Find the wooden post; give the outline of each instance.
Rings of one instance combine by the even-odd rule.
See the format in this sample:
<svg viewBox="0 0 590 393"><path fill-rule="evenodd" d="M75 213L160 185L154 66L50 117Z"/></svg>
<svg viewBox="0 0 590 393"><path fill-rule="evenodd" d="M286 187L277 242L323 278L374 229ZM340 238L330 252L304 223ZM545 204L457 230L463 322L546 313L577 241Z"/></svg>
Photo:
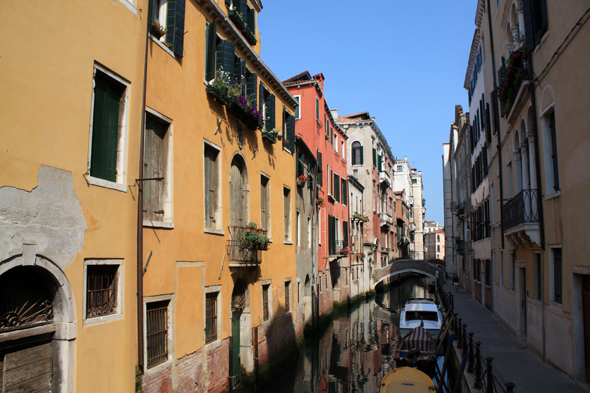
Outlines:
<svg viewBox="0 0 590 393"><path fill-rule="evenodd" d="M515 385L514 383L510 382L506 382L505 385L507 393L513 393L513 392Z"/></svg>
<svg viewBox="0 0 590 393"><path fill-rule="evenodd" d="M474 386L477 390L482 388L482 379L481 381L482 375L481 353L481 351L480 347L481 343L482 342L478 341L474 344L476 344L475 363L475 382Z"/></svg>
<svg viewBox="0 0 590 393"><path fill-rule="evenodd" d="M492 363L493 359L492 357L488 357L486 358L487 364L487 368L486 372L487 374L486 393L493 393L494 391L494 387L493 370Z"/></svg>
<svg viewBox="0 0 590 393"><path fill-rule="evenodd" d="M473 338L473 332L469 332L469 337L468 364L468 372L472 374L474 371L474 359Z"/></svg>

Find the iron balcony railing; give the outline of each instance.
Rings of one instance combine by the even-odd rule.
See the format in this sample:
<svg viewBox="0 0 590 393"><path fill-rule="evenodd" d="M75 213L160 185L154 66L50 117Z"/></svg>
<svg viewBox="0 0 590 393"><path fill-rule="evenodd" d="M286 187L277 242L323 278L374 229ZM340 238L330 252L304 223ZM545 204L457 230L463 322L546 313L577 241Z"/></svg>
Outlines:
<svg viewBox="0 0 590 393"><path fill-rule="evenodd" d="M528 190L523 190L505 204L503 212L503 220L504 230L508 230L524 223L534 223L539 221L538 206L538 195L537 190L533 190L527 189Z"/></svg>

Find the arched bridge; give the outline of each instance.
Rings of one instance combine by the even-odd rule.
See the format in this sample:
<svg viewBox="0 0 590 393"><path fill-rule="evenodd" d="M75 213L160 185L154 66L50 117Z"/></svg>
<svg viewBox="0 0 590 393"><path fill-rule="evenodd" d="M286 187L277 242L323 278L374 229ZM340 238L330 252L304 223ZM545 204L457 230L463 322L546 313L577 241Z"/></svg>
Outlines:
<svg viewBox="0 0 590 393"><path fill-rule="evenodd" d="M407 272L413 272L422 274L439 279L444 273L444 268L432 264L425 260L398 259L400 260L395 260L387 266L382 268L373 268L372 285L373 288L387 277Z"/></svg>

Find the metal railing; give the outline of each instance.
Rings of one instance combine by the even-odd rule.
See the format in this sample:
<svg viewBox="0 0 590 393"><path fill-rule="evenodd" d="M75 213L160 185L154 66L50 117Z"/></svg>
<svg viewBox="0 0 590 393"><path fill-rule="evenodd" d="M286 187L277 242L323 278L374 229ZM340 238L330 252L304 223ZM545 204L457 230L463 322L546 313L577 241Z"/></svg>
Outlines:
<svg viewBox="0 0 590 393"><path fill-rule="evenodd" d="M473 387L487 393L501 392L508 393L513 393L515 387L514 383L506 381L493 364L493 357L486 356L484 351L482 350L480 341L474 341L474 333L467 330L467 324L463 323L461 318L454 311L454 295L450 292L447 293L443 292L442 287L438 285L438 296L443 307L453 315L451 328L454 332L457 349L461 351L461 357L467 356L467 365L466 372L474 375L475 382Z"/></svg>
<svg viewBox="0 0 590 393"><path fill-rule="evenodd" d="M526 223L539 222L537 190L533 190L527 189L520 192L506 203L503 210L503 219L504 229L507 230L519 225Z"/></svg>

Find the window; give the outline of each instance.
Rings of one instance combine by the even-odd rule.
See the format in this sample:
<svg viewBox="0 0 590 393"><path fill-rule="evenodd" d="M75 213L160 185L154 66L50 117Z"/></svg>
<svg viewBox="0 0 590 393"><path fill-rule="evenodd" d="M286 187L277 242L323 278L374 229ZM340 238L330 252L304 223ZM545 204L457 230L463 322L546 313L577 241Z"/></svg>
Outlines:
<svg viewBox="0 0 590 393"><path fill-rule="evenodd" d="M85 260L84 268L86 289L85 309L85 324L100 323L121 318L122 292L122 287L123 281L120 276L122 269L122 260L114 260L99 259L95 260Z"/></svg>
<svg viewBox="0 0 590 393"><path fill-rule="evenodd" d="M252 45L256 44L256 38L255 40L256 30L255 26L256 18L255 10L249 7L247 0L226 0L226 5L232 9L236 14L230 14L230 20L237 22L236 25L240 31L241 27L240 24L244 24L244 29L242 29L242 33L248 42ZM251 34L243 34L246 30Z"/></svg>
<svg viewBox="0 0 590 393"><path fill-rule="evenodd" d="M341 150L340 150L342 158L345 159L345 143L343 139L341 139Z"/></svg>
<svg viewBox="0 0 590 393"><path fill-rule="evenodd" d="M335 173L334 172L333 182L334 194L333 192L334 199L338 202L340 202L340 177Z"/></svg>
<svg viewBox="0 0 590 393"><path fill-rule="evenodd" d="M125 161L128 101L128 82L99 66L95 66L94 73L94 83L91 143L89 165L89 183L118 189L126 192L125 181ZM103 181L122 184L119 188Z"/></svg>
<svg viewBox="0 0 590 393"><path fill-rule="evenodd" d="M343 177L341 180L341 190L342 202L340 202L344 205L347 205L347 198L348 194L347 187L347 182Z"/></svg>
<svg viewBox="0 0 590 393"><path fill-rule="evenodd" d="M298 210L296 213L296 246L299 248L301 245L300 230L301 232L300 221L300 213Z"/></svg>
<svg viewBox="0 0 590 393"><path fill-rule="evenodd" d="M562 248L551 248L551 266L552 278L551 285L552 301L561 304L562 302Z"/></svg>
<svg viewBox="0 0 590 393"><path fill-rule="evenodd" d="M291 200L290 189L284 187L283 192L283 201L284 213L283 211L284 219L284 241L291 241Z"/></svg>
<svg viewBox="0 0 590 393"><path fill-rule="evenodd" d="M169 302L167 299L166 301L162 301L147 303L146 308L147 342L147 365L149 369L168 360L168 310Z"/></svg>
<svg viewBox="0 0 590 393"><path fill-rule="evenodd" d="M271 224L271 218L270 205L271 207L270 198L270 186L269 184L270 180L266 175L261 175L261 188L260 201L261 205L260 207L261 211L260 226L261 229L269 231L270 234Z"/></svg>
<svg viewBox="0 0 590 393"><path fill-rule="evenodd" d="M351 156L352 165L362 165L364 164L363 155L363 149L361 144L357 141L356 141L352 143L352 158Z"/></svg>
<svg viewBox="0 0 590 393"><path fill-rule="evenodd" d="M205 228L220 230L222 229L222 219L221 196L220 190L221 186L220 179L220 167L221 163L220 156L220 149L208 143L204 143L204 197L205 201L204 205L205 213Z"/></svg>
<svg viewBox="0 0 590 393"><path fill-rule="evenodd" d="M260 83L259 92L260 97L259 106L259 110L264 120L264 127L268 132L276 128L276 100L275 95L270 92L262 83ZM286 132L283 136L287 137ZM287 143L284 140L283 144Z"/></svg>
<svg viewBox="0 0 590 393"><path fill-rule="evenodd" d="M217 313L218 307L217 302L218 296L218 292L213 292L209 293L206 293L206 319L205 334L206 338L205 340L206 344L213 342L217 340L218 329L217 324Z"/></svg>
<svg viewBox="0 0 590 393"><path fill-rule="evenodd" d="M296 109L295 110L295 120L299 120L301 117L301 105L300 96L294 96L294 98L298 105Z"/></svg>
<svg viewBox="0 0 590 393"><path fill-rule="evenodd" d="M264 322L269 320L270 316L269 303L269 292L270 284L268 284L262 286L262 291L263 311L263 320Z"/></svg>
<svg viewBox="0 0 590 393"><path fill-rule="evenodd" d="M291 282L290 281L286 281L284 285L285 287L285 313L291 312L290 311L290 286Z"/></svg>
<svg viewBox="0 0 590 393"><path fill-rule="evenodd" d="M376 168L377 168L377 152L375 148L373 148L373 167Z"/></svg>
<svg viewBox="0 0 590 393"><path fill-rule="evenodd" d="M437 235L437 241L440 241L440 235ZM440 246L439 245L439 247L440 247Z"/></svg>
<svg viewBox="0 0 590 393"><path fill-rule="evenodd" d="M311 219L309 216L307 219L307 249L311 249L312 245L312 226Z"/></svg>
<svg viewBox="0 0 590 393"><path fill-rule="evenodd" d="M233 81L239 75L235 75L236 67L239 72L243 71L241 67L237 68L235 62L236 62L235 53L235 43L228 40L224 40L217 36L216 27L217 22L215 21L207 25L206 37L205 74L205 79L210 82L215 78L216 71L221 70L228 74L229 78Z"/></svg>
<svg viewBox="0 0 590 393"><path fill-rule="evenodd" d="M542 121L544 145L546 184L546 193L549 194L560 191L559 179L558 152L555 119L555 112L551 111L550 113L543 116Z"/></svg>
<svg viewBox="0 0 590 393"><path fill-rule="evenodd" d="M316 96L316 122L317 120L318 124L320 124L319 121L320 123L319 112L319 100Z"/></svg>
<svg viewBox="0 0 590 393"><path fill-rule="evenodd" d="M166 43L175 55L182 57L183 53L184 36L185 0L150 0L149 8L150 10L150 32L154 38Z"/></svg>
<svg viewBox="0 0 590 393"><path fill-rule="evenodd" d="M403 171L403 166L401 165L397 165L397 171Z"/></svg>
<svg viewBox="0 0 590 393"><path fill-rule="evenodd" d="M283 147L287 149L290 153L294 153L295 139L295 117L292 115L284 108L283 111Z"/></svg>
<svg viewBox="0 0 590 393"><path fill-rule="evenodd" d="M143 183L143 219L148 221L163 222L171 221L172 217L171 210L171 184L170 177L172 172L170 166L171 161L170 124L163 116L159 115L149 109L146 114L146 119L144 145L144 169L143 178L146 179Z"/></svg>
<svg viewBox="0 0 590 393"><path fill-rule="evenodd" d="M337 134L334 134L334 147L335 153L338 153L338 139Z"/></svg>

